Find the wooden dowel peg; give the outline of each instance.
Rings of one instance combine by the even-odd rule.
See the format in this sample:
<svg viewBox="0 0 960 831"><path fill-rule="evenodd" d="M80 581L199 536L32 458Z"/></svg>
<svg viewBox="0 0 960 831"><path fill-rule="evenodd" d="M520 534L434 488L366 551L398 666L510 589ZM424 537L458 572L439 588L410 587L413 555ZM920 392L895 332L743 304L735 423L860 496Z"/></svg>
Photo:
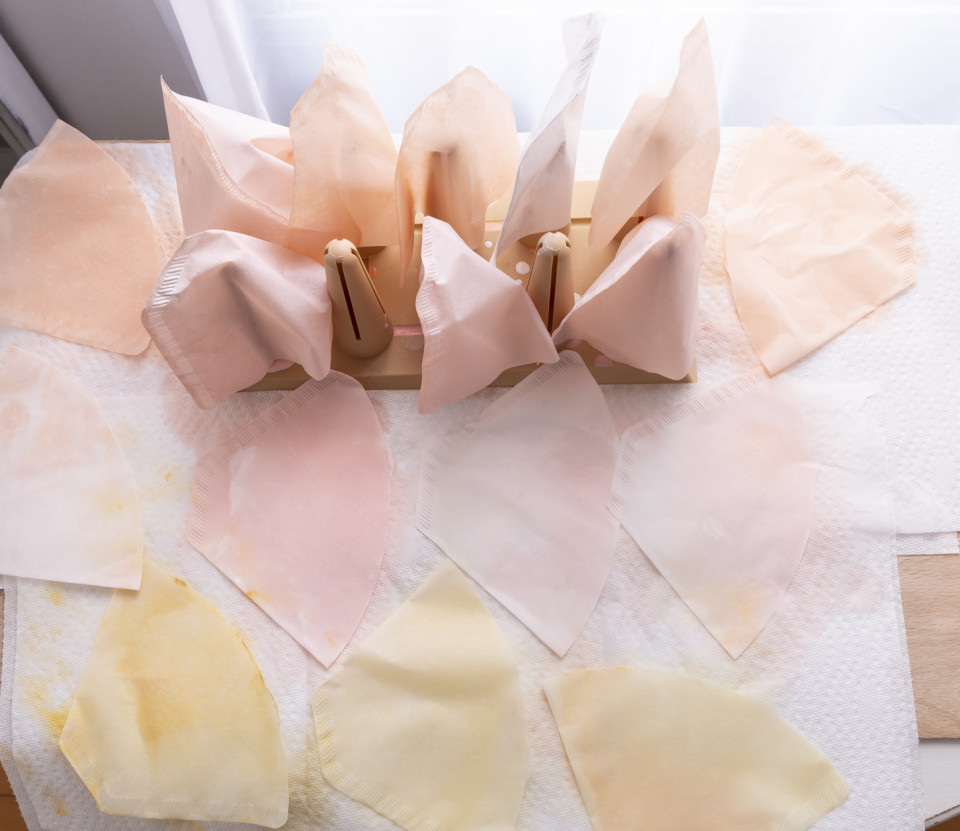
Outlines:
<svg viewBox="0 0 960 831"><path fill-rule="evenodd" d="M329 243L325 249L324 258L328 291L332 302L334 340L339 348L345 353L355 357L370 358L382 353L391 342L393 335L393 326L376 289L356 247L348 240L339 239Z"/></svg>
<svg viewBox="0 0 960 831"><path fill-rule="evenodd" d="M534 260L527 286L527 291L538 311L548 331L552 332L574 306L574 294L572 260L572 252L569 240L562 232L553 232L542 235L538 242Z"/></svg>

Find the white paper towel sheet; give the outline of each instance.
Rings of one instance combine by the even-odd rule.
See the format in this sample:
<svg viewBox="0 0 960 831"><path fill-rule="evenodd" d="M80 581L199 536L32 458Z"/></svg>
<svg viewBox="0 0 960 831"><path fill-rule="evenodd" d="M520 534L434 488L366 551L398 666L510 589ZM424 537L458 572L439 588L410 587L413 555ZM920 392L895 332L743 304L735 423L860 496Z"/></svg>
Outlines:
<svg viewBox="0 0 960 831"><path fill-rule="evenodd" d="M623 664L679 669L765 699L821 749L852 786L850 801L817 824L816 828L873 831L922 827L916 732L894 552L895 530L880 415L889 416L889 396L869 397L862 385L800 386L825 469L818 483L816 516L808 548L782 605L755 643L734 663L712 638L623 531L606 589L584 632L562 662L492 598L480 593L519 660L534 764L518 827L525 829L589 829L589 824L541 688L542 679L568 669ZM1 329L0 350L11 342L32 350L90 390L129 458L142 493L146 554L208 596L246 640L279 704L291 779L290 828L389 829L394 825L327 786L319 773L308 696L329 674L184 540L184 530L196 459L279 398L277 393L239 394L210 411L198 410L153 346L144 356L128 358L24 332ZM0 755L32 831L181 827L185 824L105 817L56 747L58 733L111 593L105 590L8 578L3 671L0 687ZM387 553L377 589L347 655L431 574L444 555L414 528L416 493L422 447L428 438L476 415L504 391L487 390L424 418L417 413L416 392L379 392L370 394L396 460ZM604 387L618 431L757 364L738 324L721 264L717 217L710 216L702 287L698 387ZM110 148L129 169L155 215L171 224L176 204L163 189L174 179L164 145ZM891 174L915 141L882 129ZM718 172L719 191L730 178L733 153L746 148L747 132L734 131ZM581 155L591 160L608 137L583 137ZM855 153L857 136L868 146L869 132L838 131ZM176 241L176 232L162 233L168 252ZM938 132L940 144L959 133ZM857 326L881 326L872 316Z"/></svg>
<svg viewBox="0 0 960 831"><path fill-rule="evenodd" d="M828 381L872 381L879 389L887 434L898 523L898 554L957 554L960 525L960 442L956 441L960 417L960 345L960 223L960 127L891 125L887 126L819 128L812 133L832 151L900 198L914 217L920 265L916 284L786 371L791 377ZM701 314L697 350L698 378L702 385L712 385L761 365L750 347L738 318L723 261L723 200L733 177L758 130L750 128L723 129L723 148L717 169L709 216L705 220L708 236L700 290ZM596 178L611 134L587 133L581 141L578 179Z"/></svg>
<svg viewBox="0 0 960 831"><path fill-rule="evenodd" d="M960 365L960 328L956 325L960 304L960 228L954 219L960 215L960 130L954 126L893 126L821 129L815 133L830 149L900 196L913 215L921 263L916 284L790 369L790 377L834 381L875 381L880 391L889 449L897 516L899 554L957 553L957 532L960 528L960 444L956 440L960 402L960 376L953 369ZM730 161L738 163L756 131L744 131L744 140L731 145ZM718 183L715 196L726 192L726 182Z"/></svg>
<svg viewBox="0 0 960 831"><path fill-rule="evenodd" d="M792 378L875 381L880 388L889 446L901 553L956 553L960 518L960 442L956 441L960 404L960 328L957 323L960 306L960 204L960 128L920 125L821 130L816 134L838 155L864 167L905 198L908 209L913 213L920 255L917 284L791 369Z"/></svg>

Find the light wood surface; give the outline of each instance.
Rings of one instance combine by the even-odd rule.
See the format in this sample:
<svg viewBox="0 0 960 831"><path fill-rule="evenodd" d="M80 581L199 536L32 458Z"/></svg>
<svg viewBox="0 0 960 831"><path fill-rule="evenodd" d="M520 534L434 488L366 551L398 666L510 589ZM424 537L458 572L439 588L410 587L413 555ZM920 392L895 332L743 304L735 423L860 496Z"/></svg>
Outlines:
<svg viewBox="0 0 960 831"><path fill-rule="evenodd" d="M421 229L417 225L412 259L402 279L399 245L360 250L381 302L394 326L393 340L382 353L370 358L357 358L344 353L335 342L332 351L332 368L356 378L366 389L420 389L424 341L415 303L419 286ZM574 291L582 295L614 258L623 237L640 219L636 218L629 221L614 240L596 252L589 248L590 213L597 182L577 181L574 186L570 225L564 230L570 241ZM584 342L576 341L562 346L578 352L599 384L635 384L696 382L695 363L687 375L678 381L610 360ZM497 267L526 286L538 241L535 235L519 241L498 254ZM484 243L476 252L489 260L500 233L511 194L509 193L488 208ZM295 388L310 379L301 366L295 365L285 370L271 373L248 389L253 390L283 390ZM535 363L505 370L491 385L503 387L515 386L538 367Z"/></svg>
<svg viewBox="0 0 960 831"><path fill-rule="evenodd" d="M899 558L901 589L915 697L919 737L924 738L960 738L960 555L937 555L933 556L912 556Z"/></svg>
<svg viewBox="0 0 960 831"><path fill-rule="evenodd" d="M4 831L28 831L26 827L13 794L11 786L4 770L0 766L0 828ZM4 597L4 592L0 589L0 646L2 644ZM2 668L2 648L0 648L0 668Z"/></svg>

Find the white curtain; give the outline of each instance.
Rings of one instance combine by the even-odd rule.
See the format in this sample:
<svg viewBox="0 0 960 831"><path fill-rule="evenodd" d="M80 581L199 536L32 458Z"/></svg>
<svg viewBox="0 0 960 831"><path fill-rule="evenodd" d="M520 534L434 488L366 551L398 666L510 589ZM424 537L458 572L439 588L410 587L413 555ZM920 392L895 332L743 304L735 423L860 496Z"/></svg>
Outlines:
<svg viewBox="0 0 960 831"><path fill-rule="evenodd" d="M179 24L191 59L208 101L267 120L271 117L259 89L259 81L253 73L248 52L248 39L241 33L242 9L232 0L155 0L162 14L171 6Z"/></svg>
<svg viewBox="0 0 960 831"><path fill-rule="evenodd" d="M469 64L479 67L511 97L520 130L531 130L564 63L560 23L568 16L599 8L607 18L601 47L590 85L584 120L585 129L617 129L639 91L675 72L682 38L701 16L706 18L715 61L722 125L761 125L776 114L804 126L891 123L960 123L960 2L932 4L859 2L789 3L781 0L637 2L504 1L359 0L155 0L172 3L208 100L286 124L291 107L320 70L324 42L351 46L363 56L391 130L401 133L405 119L426 95Z"/></svg>

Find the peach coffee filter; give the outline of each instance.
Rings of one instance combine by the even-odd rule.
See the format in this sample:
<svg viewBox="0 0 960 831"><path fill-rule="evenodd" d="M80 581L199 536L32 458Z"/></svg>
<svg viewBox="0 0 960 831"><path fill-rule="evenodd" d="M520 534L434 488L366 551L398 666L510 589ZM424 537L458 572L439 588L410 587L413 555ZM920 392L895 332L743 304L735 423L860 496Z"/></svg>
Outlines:
<svg viewBox="0 0 960 831"><path fill-rule="evenodd" d="M677 217L686 210L701 217L706 215L720 146L719 113L712 57L705 23L702 19L684 39L678 73L669 86L661 85L639 96L612 144L604 161L593 202L589 244L591 250L599 250L609 243L632 217L662 215Z"/></svg>
<svg viewBox="0 0 960 831"><path fill-rule="evenodd" d="M78 343L128 355L141 354L151 339L140 321L140 312L163 266L163 255L153 221L127 172L99 146L71 126L58 120L28 161L8 175L0 190L0 322Z"/></svg>
<svg viewBox="0 0 960 831"><path fill-rule="evenodd" d="M401 274L405 274L412 258L415 220L418 214L434 217L448 223L472 250L478 248L483 241L487 208L509 190L516 173L520 150L512 107L506 94L476 68L468 67L444 86L430 94L406 122L396 170L396 195L400 230Z"/></svg>
<svg viewBox="0 0 960 831"><path fill-rule="evenodd" d="M187 236L209 229L231 230L283 245L286 237L294 191L293 149L289 129L232 110L175 93L163 83L163 95L184 230Z"/></svg>
<svg viewBox="0 0 960 831"><path fill-rule="evenodd" d="M725 831L733 829L775 829L779 831L802 831L848 799L848 784L816 747L765 703L692 676L655 669L616 667L580 670L548 679L543 686L593 828L608 831L635 829L640 817L644 827Z"/></svg>
<svg viewBox="0 0 960 831"><path fill-rule="evenodd" d="M749 150L727 194L724 255L738 313L751 345L770 374L776 373L812 352L915 282L917 267L912 220L908 212L862 173L851 168L812 137L781 119L774 119L765 126Z"/></svg>
<svg viewBox="0 0 960 831"><path fill-rule="evenodd" d="M451 227L441 220L428 217L424 221L421 254L421 285L416 298L416 307L422 326L425 341L419 402L420 413L427 414L485 388L509 367L535 362L552 363L558 359L557 352L535 306L523 287L469 248Z"/></svg>
<svg viewBox="0 0 960 831"><path fill-rule="evenodd" d="M389 128L374 95L364 64L357 53L345 47L324 45L322 71L293 108L290 119L294 159L293 200L287 246L322 262L325 247L331 240L343 238L358 246L397 245L398 237L395 180L397 153Z"/></svg>
<svg viewBox="0 0 960 831"><path fill-rule="evenodd" d="M323 266L309 257L263 240L230 231L210 230L188 237L170 260L143 312L143 320L164 357L199 407L207 409L261 379L278 361L299 363L312 378L323 378L330 369L332 342L332 315Z"/></svg>
<svg viewBox="0 0 960 831"><path fill-rule="evenodd" d="M538 123L529 137L520 157L512 197L492 257L494 263L499 253L524 236L562 229L569 223L577 152L583 111L591 70L599 48L603 19L599 12L567 19L562 26L568 62L555 87Z"/></svg>

